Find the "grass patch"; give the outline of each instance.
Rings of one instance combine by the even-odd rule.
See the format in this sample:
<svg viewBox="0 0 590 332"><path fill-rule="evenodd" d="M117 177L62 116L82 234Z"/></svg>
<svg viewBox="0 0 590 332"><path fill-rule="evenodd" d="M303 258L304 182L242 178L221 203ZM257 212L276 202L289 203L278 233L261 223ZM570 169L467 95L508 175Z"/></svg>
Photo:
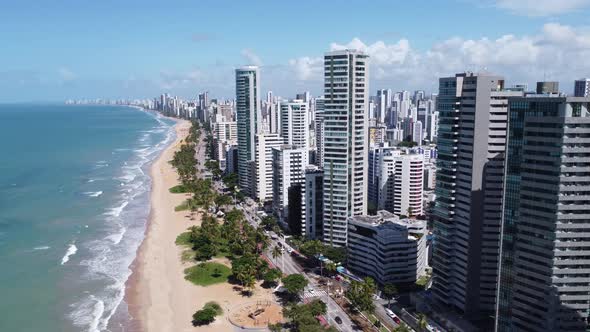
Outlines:
<svg viewBox="0 0 590 332"><path fill-rule="evenodd" d="M182 234L178 235L175 241L176 246L177 245L188 246L192 246L192 244L190 241L191 232L189 230L188 232L180 233Z"/></svg>
<svg viewBox="0 0 590 332"><path fill-rule="evenodd" d="M172 186L169 190L170 193L188 193L188 188L185 186L181 184L182 185L177 185L173 187Z"/></svg>
<svg viewBox="0 0 590 332"><path fill-rule="evenodd" d="M182 203L174 208L175 211L177 212L181 211L185 211L189 209L188 205L188 201L186 201Z"/></svg>
<svg viewBox="0 0 590 332"><path fill-rule="evenodd" d="M206 286L218 283L227 282L229 277L231 274L231 269L228 267L222 264L211 262L205 262L189 268L185 269L185 279L188 280L197 285Z"/></svg>
<svg viewBox="0 0 590 332"><path fill-rule="evenodd" d="M181 255L181 261L184 262L190 262L195 260L195 252L191 249L186 249L188 250L184 250Z"/></svg>

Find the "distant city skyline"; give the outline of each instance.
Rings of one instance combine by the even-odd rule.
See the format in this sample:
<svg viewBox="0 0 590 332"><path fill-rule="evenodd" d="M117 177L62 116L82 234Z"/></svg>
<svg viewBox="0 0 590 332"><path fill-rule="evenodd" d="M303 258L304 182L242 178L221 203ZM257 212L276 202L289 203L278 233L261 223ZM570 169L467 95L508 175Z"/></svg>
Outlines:
<svg viewBox="0 0 590 332"><path fill-rule="evenodd" d="M231 97L234 93L234 70L241 65L260 65L261 93L272 90L275 95L290 97L306 89L316 96L322 94L323 52L355 47L371 56L371 96L378 88L437 91L438 78L466 70L477 71L485 70L511 78L506 84L531 83L542 79L559 81L562 92L573 94L573 79L590 76L590 63L582 61L590 57L590 28L586 20L590 5L589 0L535 1L498 0L403 3L376 1L360 6L304 1L295 3L206 1L199 2L179 1L169 4L133 1L122 3L111 1L81 3L68 0L55 3L24 1L4 5L0 17L0 39L3 43L0 61L0 102L29 101L61 101L72 98L146 98L165 92L187 98L196 98L197 91L209 91L213 97ZM355 19L355 25L339 24L343 19Z"/></svg>

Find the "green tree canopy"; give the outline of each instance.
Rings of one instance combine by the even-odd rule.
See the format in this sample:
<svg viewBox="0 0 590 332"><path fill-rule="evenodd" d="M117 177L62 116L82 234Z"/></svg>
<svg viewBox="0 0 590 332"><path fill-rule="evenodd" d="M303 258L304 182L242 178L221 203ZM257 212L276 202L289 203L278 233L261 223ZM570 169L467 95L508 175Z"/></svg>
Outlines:
<svg viewBox="0 0 590 332"><path fill-rule="evenodd" d="M288 293L295 296L301 293L308 284L308 280L304 276L300 274L292 274L283 278L282 281L283 285Z"/></svg>

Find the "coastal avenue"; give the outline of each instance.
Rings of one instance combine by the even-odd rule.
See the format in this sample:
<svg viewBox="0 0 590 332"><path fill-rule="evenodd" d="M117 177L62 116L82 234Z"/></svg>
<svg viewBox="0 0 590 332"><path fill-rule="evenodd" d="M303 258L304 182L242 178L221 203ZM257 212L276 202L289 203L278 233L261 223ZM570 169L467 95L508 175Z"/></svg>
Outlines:
<svg viewBox="0 0 590 332"><path fill-rule="evenodd" d="M338 304L330 297L326 294L322 293L321 300L327 304L327 319L329 324L341 331L346 332L361 331L353 327L354 325L348 316ZM310 282L305 292L308 293L308 289L311 288L319 290L318 284L297 264L289 254L283 254L275 260L267 249L265 254L275 265L281 269L284 274L302 274ZM238 204L236 207L244 212L245 217L252 226L257 227L260 220L256 212L256 204ZM196 148L195 158L199 161L198 170L204 169L205 159L205 150L204 141L200 140ZM275 247L279 241L285 248L289 246L277 236L277 240L270 238L271 242L269 248ZM221 192L224 186L220 180L214 180L213 185L218 192ZM342 321L339 325L334 319L339 316Z"/></svg>
<svg viewBox="0 0 590 332"><path fill-rule="evenodd" d="M283 248L287 248L290 246L283 241L280 236L276 236L277 240L271 239L271 244L264 254L271 260L273 264L280 268L284 274L302 274L309 281L309 285L306 289L304 293L309 294L310 287L320 294L319 298L327 304L327 319L329 324L341 331L348 332L361 331L352 327L354 325L348 316L338 304L329 296L324 292L318 292L319 286L312 277L311 279L309 274L304 272L302 267L298 265L290 254L283 254L275 259L271 255L270 250L280 242ZM241 205L236 206L243 211L249 223L258 228L259 217L256 213L256 205ZM342 321L340 325L334 320L338 315ZM270 235L276 235L271 230Z"/></svg>

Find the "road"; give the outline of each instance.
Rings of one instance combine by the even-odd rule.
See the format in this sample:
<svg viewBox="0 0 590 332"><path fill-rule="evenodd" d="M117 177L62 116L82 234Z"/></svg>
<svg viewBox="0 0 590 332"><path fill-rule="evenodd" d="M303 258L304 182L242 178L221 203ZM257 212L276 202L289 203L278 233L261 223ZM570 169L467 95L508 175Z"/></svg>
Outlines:
<svg viewBox="0 0 590 332"><path fill-rule="evenodd" d="M321 290L319 286L309 273L305 273L300 265L295 261L291 255L285 252L280 256L274 259L269 251L280 242L285 249L291 247L285 242L283 238L271 231L269 235L271 236L271 244L265 253L271 262L281 269L284 274L302 274L308 280L309 284L304 291L304 299L320 298L327 306L327 311L326 318L329 324L341 331L346 332L361 331L353 327L354 325L349 316L344 311L325 291ZM249 223L256 227L258 226L259 218L256 214L256 205L243 204L238 206L244 213ZM339 316L343 323L338 324L335 320ZM309 290L314 289L313 295ZM276 240L272 239L274 236Z"/></svg>

